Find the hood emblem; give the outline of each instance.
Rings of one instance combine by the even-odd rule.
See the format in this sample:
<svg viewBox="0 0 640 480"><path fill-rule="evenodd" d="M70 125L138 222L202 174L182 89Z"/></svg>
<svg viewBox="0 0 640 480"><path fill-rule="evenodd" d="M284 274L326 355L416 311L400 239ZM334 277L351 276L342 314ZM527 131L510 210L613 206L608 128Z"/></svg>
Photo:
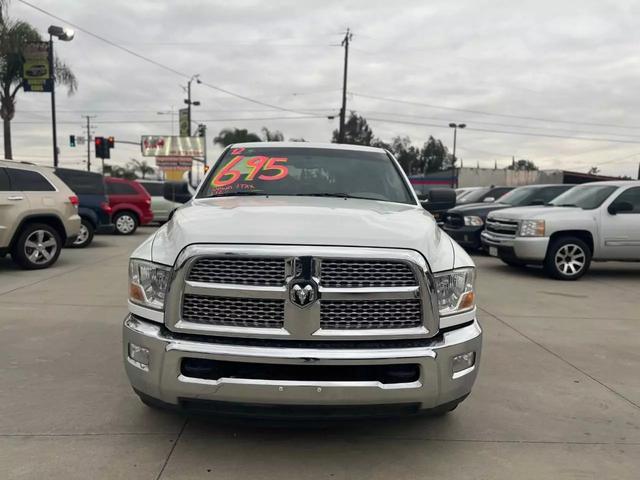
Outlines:
<svg viewBox="0 0 640 480"><path fill-rule="evenodd" d="M289 296L292 303L301 308L307 307L315 302L318 296L317 285L312 281L302 279L298 279L291 282L289 286Z"/></svg>

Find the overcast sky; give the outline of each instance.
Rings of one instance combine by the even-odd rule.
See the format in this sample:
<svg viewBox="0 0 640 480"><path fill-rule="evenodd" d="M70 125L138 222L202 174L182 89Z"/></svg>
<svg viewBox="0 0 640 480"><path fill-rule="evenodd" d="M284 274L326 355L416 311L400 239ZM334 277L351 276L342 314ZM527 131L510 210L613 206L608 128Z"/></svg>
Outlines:
<svg viewBox="0 0 640 480"><path fill-rule="evenodd" d="M458 154L467 166L507 166L512 157L531 159L542 168L561 168L584 171L597 164L605 174L636 176L640 159L640 28L640 1L500 1L494 0L416 1L282 1L128 1L28 0L43 9L187 75L199 73L203 81L254 99L321 118L300 118L301 114L276 110L235 98L203 85L193 85L193 98L203 104L194 108L193 119L208 124L210 160L220 150L211 144L211 137L223 127L239 127L258 132L262 126L283 131L286 138L303 137L309 141L328 142L338 121L325 118L338 113L341 97L343 50L339 45L347 26L354 32L349 64L348 107L367 117L375 135L387 141L397 135L408 136L420 146L431 134L452 147L451 121L469 125L458 135ZM57 95L61 164L81 168L87 149L68 147L68 135L84 133L82 115L95 115L96 134L137 142L142 134L171 134L171 116L156 113L182 107L186 79L117 49L80 31L71 43L56 42L56 53L72 67L79 81L79 90L74 96ZM48 94L20 93L13 128L15 158L51 163L50 100ZM11 0L9 15L32 22L44 35L48 25L62 23L17 1ZM111 153L119 164L141 156L136 146L119 145ZM424 104L418 105L367 98L361 94ZM589 137L585 140L539 136ZM524 132L528 135L495 132Z"/></svg>

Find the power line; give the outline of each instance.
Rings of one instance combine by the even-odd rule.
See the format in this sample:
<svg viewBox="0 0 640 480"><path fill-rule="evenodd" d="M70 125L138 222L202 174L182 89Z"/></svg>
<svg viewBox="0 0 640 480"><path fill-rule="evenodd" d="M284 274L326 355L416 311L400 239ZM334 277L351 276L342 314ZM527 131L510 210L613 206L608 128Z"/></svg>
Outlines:
<svg viewBox="0 0 640 480"><path fill-rule="evenodd" d="M302 116L281 116L259 117L241 117L219 118L202 119L198 120L199 123L206 122L251 121L284 120L322 119L326 119L327 115L306 115ZM171 120L149 120L145 119L133 120L115 120L103 120L99 121L99 124L166 124L171 123ZM13 124L43 124L50 123L47 121L37 121L14 121ZM56 123L61 124L74 125L81 123L77 121L63 121Z"/></svg>
<svg viewBox="0 0 640 480"><path fill-rule="evenodd" d="M630 140L584 137L547 134L528 132L519 132L499 130L488 129L469 127L467 125L466 130L471 131L503 134L539 137L552 138L567 139L589 141L600 141L616 143L640 144L640 140L636 141ZM390 123L405 124L409 125L424 126L439 128L449 128L445 125L428 123L394 120L379 118L369 117L368 120Z"/></svg>
<svg viewBox="0 0 640 480"><path fill-rule="evenodd" d="M631 126L615 124L584 122L544 118L538 117L516 115L499 113L451 107L426 103L379 96L364 94L353 92L349 92L351 95L395 103L406 104L438 109L483 115L503 117L545 122L592 126L633 129L640 129L640 126Z"/></svg>
<svg viewBox="0 0 640 480"><path fill-rule="evenodd" d="M78 25L39 7L25 0L18 0L19 2L40 12L48 16L71 26L78 30L111 46L136 57L137 58L184 78L190 79L191 75L187 74L169 66L138 53L128 48L118 44L100 35L94 33ZM209 88L226 94L246 101L278 110L296 113L305 113L298 111L282 107L245 96L203 81L200 83Z"/></svg>

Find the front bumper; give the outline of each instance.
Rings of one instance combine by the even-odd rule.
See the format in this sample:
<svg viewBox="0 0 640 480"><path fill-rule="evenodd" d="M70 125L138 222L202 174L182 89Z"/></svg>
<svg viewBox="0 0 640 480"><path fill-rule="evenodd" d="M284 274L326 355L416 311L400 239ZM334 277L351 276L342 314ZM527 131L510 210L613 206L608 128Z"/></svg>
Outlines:
<svg viewBox="0 0 640 480"><path fill-rule="evenodd" d="M511 237L499 235L495 235L485 230L481 235L482 244L485 248L496 247L498 251L498 256L515 260L526 260L535 263L540 263L544 261L546 254L549 241L549 237Z"/></svg>
<svg viewBox="0 0 640 480"><path fill-rule="evenodd" d="M484 227L482 226L465 226L457 228L452 228L445 223L442 228L451 238L464 248L475 249L480 249L482 246L480 239L480 235Z"/></svg>
<svg viewBox="0 0 640 480"><path fill-rule="evenodd" d="M123 329L123 349L126 371L133 388L141 395L169 405L178 406L190 401L210 401L242 404L320 406L357 406L417 404L420 409L430 409L453 402L468 395L477 376L481 352L482 330L476 320L464 327L446 332L418 347L402 348L296 348L264 346L252 346L191 340L188 336L177 339L160 325L130 315L125 318ZM213 380L187 377L181 373L182 358L198 358L211 360L268 364L302 365L312 363L316 365L374 365L419 364L419 379L410 382L385 384L373 381L306 381L224 378ZM469 352L475 352L475 362L473 366L454 374L452 370L452 357ZM149 349L149 367L143 368L129 357L129 343Z"/></svg>

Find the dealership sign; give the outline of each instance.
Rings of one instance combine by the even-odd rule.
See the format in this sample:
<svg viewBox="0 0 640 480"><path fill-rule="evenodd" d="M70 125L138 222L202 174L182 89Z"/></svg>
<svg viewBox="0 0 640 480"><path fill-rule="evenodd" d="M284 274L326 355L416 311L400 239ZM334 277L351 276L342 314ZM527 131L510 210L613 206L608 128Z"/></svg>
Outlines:
<svg viewBox="0 0 640 480"><path fill-rule="evenodd" d="M53 82L49 66L49 46L47 42L32 42L25 45L23 52L24 59L23 68L23 89L27 92L51 92Z"/></svg>
<svg viewBox="0 0 640 480"><path fill-rule="evenodd" d="M205 153L205 141L204 137L159 136L142 136L141 141L142 156L169 157L203 157Z"/></svg>
<svg viewBox="0 0 640 480"><path fill-rule="evenodd" d="M162 171L176 170L187 171L191 169L193 162L192 157L156 157L156 163L157 167Z"/></svg>

